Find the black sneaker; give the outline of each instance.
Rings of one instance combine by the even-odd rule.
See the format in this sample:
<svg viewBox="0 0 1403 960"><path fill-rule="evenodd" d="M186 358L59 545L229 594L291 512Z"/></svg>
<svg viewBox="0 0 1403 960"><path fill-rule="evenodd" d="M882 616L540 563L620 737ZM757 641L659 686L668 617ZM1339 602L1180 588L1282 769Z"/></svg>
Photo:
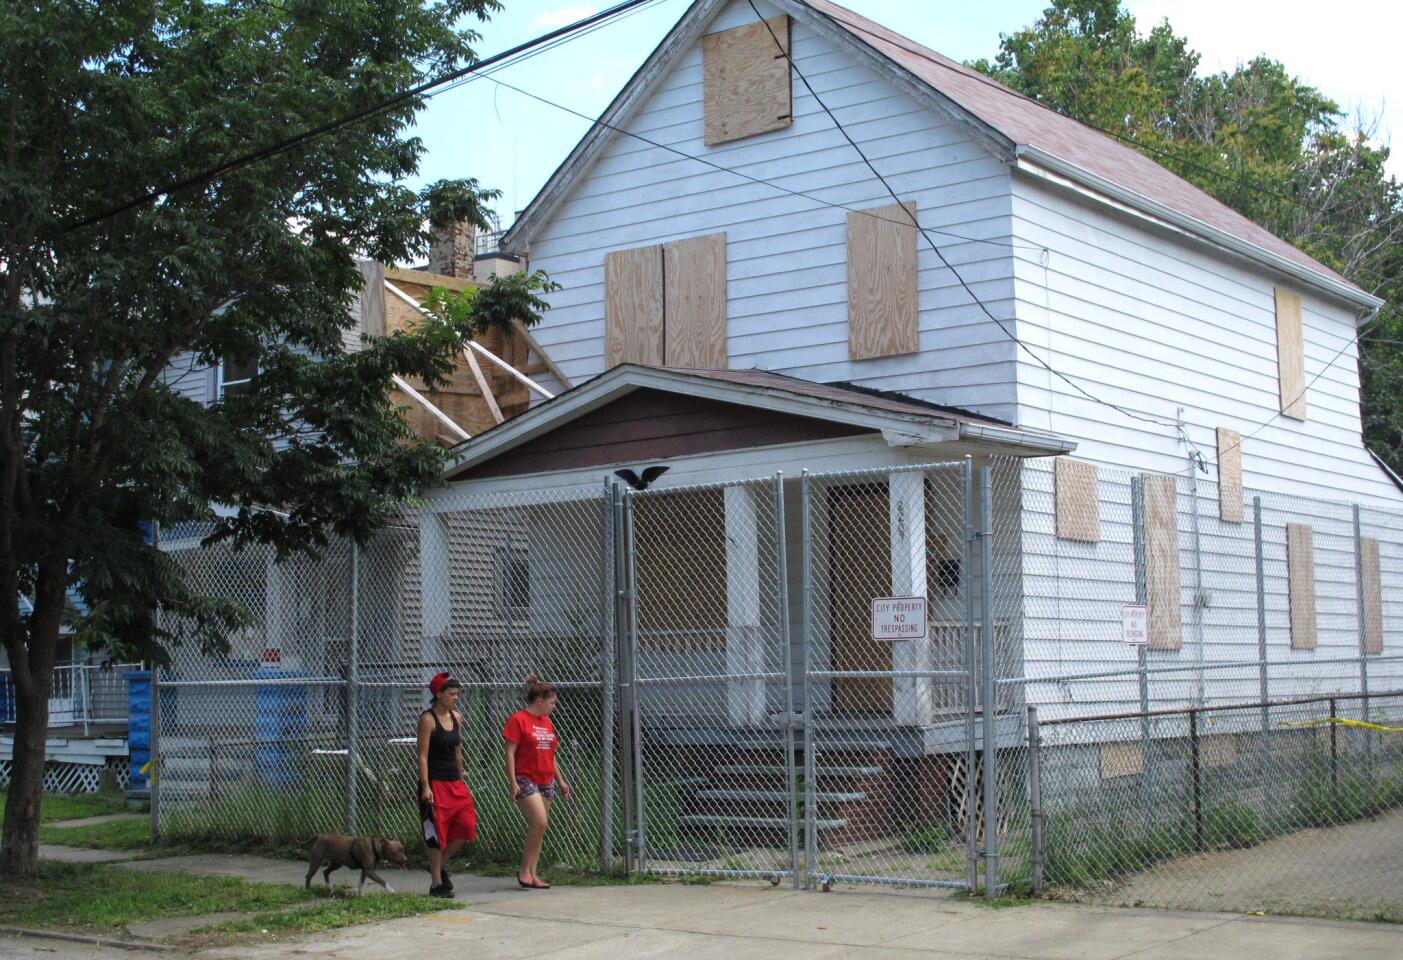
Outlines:
<svg viewBox="0 0 1403 960"><path fill-rule="evenodd" d="M445 868L441 866L440 871L442 886L451 893L454 889L449 873Z"/></svg>
<svg viewBox="0 0 1403 960"><path fill-rule="evenodd" d="M439 884L430 888L429 892L429 896L438 898L453 899L454 895L452 889L444 884Z"/></svg>

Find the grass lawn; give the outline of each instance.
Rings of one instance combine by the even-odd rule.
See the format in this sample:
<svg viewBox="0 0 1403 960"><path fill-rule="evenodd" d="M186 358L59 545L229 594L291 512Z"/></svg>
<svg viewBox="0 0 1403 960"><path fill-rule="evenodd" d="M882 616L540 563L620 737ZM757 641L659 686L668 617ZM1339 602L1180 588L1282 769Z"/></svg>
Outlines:
<svg viewBox="0 0 1403 960"><path fill-rule="evenodd" d="M79 865L42 861L37 884L0 882L0 914L7 923L25 927L58 929L102 935L121 935L128 924L143 921L241 911L251 916L219 925L209 932L223 939L236 939L245 934L261 935L264 930L295 934L461 907L453 902L411 895L349 897L328 893L320 887L307 891L298 886L256 883L234 878L124 870L108 865Z"/></svg>
<svg viewBox="0 0 1403 960"><path fill-rule="evenodd" d="M114 821L107 823L65 828L41 824L39 838L41 843L117 851L154 851L150 844L150 821L144 817L139 819Z"/></svg>
<svg viewBox="0 0 1403 960"><path fill-rule="evenodd" d="M70 796L44 795L41 807L41 820L45 822L78 819L95 816L127 812L125 795L120 792L106 792ZM0 791L0 822L3 822L5 804L8 796L7 791Z"/></svg>

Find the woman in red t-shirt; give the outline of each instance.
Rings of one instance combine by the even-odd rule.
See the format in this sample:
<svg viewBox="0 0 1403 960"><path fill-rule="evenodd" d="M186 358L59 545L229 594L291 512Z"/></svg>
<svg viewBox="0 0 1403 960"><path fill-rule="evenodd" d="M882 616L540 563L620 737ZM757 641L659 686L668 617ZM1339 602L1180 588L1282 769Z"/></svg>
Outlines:
<svg viewBox="0 0 1403 960"><path fill-rule="evenodd" d="M525 678L525 708L514 713L507 721L503 729L505 760L510 796L526 816L528 826L517 879L520 886L527 889L550 889L537 876L537 867L548 823L548 815L558 782L562 796L569 798L571 788L557 768L555 758L558 739L549 717L557 705L557 689L533 673Z"/></svg>

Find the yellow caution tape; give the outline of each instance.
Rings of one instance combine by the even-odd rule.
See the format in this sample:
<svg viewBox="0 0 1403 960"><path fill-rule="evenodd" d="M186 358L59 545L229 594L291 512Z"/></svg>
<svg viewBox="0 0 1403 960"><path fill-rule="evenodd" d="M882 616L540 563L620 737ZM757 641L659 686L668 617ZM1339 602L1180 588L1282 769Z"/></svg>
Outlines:
<svg viewBox="0 0 1403 960"><path fill-rule="evenodd" d="M141 767L139 773L146 776L155 764L155 757Z"/></svg>
<svg viewBox="0 0 1403 960"><path fill-rule="evenodd" d="M1331 717L1299 722L1292 722L1280 721L1279 725L1289 727L1299 727L1316 726L1328 724L1336 724L1374 730L1387 733L1403 733L1403 727L1390 727L1374 723L1340 718Z"/></svg>

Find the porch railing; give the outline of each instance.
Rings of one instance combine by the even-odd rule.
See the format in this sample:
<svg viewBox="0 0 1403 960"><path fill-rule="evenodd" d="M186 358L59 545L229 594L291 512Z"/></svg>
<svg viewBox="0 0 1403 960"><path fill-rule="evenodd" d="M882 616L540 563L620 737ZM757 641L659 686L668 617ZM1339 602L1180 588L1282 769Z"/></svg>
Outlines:
<svg viewBox="0 0 1403 960"><path fill-rule="evenodd" d="M49 697L49 728L58 728L82 725L86 734L94 724L125 724L128 720L126 673L142 669L142 665L134 663L98 664L63 663L55 666ZM16 693L11 671L4 670L0 672L0 725L14 725L16 721Z"/></svg>

